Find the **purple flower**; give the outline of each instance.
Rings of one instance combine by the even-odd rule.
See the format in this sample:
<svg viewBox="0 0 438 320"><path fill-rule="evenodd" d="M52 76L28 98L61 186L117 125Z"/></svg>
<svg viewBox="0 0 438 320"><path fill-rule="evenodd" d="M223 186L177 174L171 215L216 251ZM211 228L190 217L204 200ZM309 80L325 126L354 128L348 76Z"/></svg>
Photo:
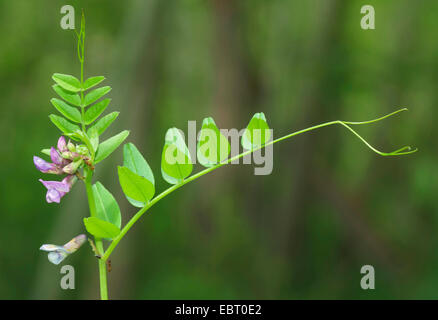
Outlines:
<svg viewBox="0 0 438 320"><path fill-rule="evenodd" d="M53 147L51 147L50 151L50 155L52 162L56 165L61 166L64 162L65 159L63 159L56 149Z"/></svg>
<svg viewBox="0 0 438 320"><path fill-rule="evenodd" d="M44 173L49 173L61 175L66 173L69 174L74 174L77 170L82 164L82 157L78 153L69 151L65 138L62 136L58 139L57 148L51 147L50 152L50 156L52 163L50 163L34 155L34 164L38 170ZM74 159L76 162L72 164ZM66 168L66 170L63 169Z"/></svg>
<svg viewBox="0 0 438 320"><path fill-rule="evenodd" d="M65 139L62 135L58 140L57 147L60 153L68 151L67 144Z"/></svg>
<svg viewBox="0 0 438 320"><path fill-rule="evenodd" d="M58 139L57 148L51 147L50 152L50 156L52 163L50 163L36 156L33 158L36 168L43 173L50 173L59 175L68 174L62 181L45 181L41 179L39 181L47 188L46 201L49 203L55 202L60 203L62 197L69 192L76 179L75 174L88 158L88 152L87 148L83 153L74 152L78 147L69 141L67 145L65 138L62 136Z"/></svg>
<svg viewBox="0 0 438 320"><path fill-rule="evenodd" d="M38 170L44 173L62 174L63 173L61 168L59 168L56 164L52 163L50 163L36 156L35 155L33 159L35 165Z"/></svg>
<svg viewBox="0 0 438 320"><path fill-rule="evenodd" d="M46 199L47 203L57 202L55 203L60 203L61 199L64 195L70 191L71 187L75 182L76 181L76 177L72 175L65 177L61 182L57 181L45 181L41 179L38 180L47 188Z"/></svg>

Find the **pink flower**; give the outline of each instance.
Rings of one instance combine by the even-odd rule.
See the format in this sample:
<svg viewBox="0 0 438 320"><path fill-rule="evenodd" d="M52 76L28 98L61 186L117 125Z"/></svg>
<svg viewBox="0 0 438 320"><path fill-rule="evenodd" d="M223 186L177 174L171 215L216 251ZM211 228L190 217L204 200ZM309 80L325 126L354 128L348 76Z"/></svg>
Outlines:
<svg viewBox="0 0 438 320"><path fill-rule="evenodd" d="M35 165L38 170L44 173L61 174L63 173L62 169L55 164L54 163L50 163L40 158L41 157L34 156L33 160Z"/></svg>
<svg viewBox="0 0 438 320"><path fill-rule="evenodd" d="M38 180L47 188L46 199L47 203L57 202L55 203L60 203L62 197L71 190L72 185L76 182L76 177L72 175L65 177L61 182L57 181L45 181L41 179Z"/></svg>
<svg viewBox="0 0 438 320"><path fill-rule="evenodd" d="M76 157L80 157L80 155L74 152L69 151L64 137L62 136L58 139L57 148L51 147L50 152L50 156L52 163L50 163L40 158L41 157L34 156L34 164L38 170L44 173L48 173L61 175L65 173L70 174L74 174L79 167L82 163L78 163L74 165L70 165ZM63 170L65 166L69 166L67 170Z"/></svg>

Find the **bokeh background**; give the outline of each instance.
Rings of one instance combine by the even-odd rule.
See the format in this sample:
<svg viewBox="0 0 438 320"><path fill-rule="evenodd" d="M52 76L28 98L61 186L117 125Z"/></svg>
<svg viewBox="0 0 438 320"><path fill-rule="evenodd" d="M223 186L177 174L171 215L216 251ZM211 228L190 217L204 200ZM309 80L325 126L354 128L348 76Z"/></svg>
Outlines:
<svg viewBox="0 0 438 320"><path fill-rule="evenodd" d="M85 9L87 21L86 76L105 75L112 88L109 111L120 110L121 115L105 136L130 128L129 140L139 146L155 173L158 192L168 187L160 173L160 158L166 130L173 125L187 131L187 121L213 116L221 128L243 128L255 112L264 111L276 137L321 122L339 119L357 121L373 118L406 106L410 111L379 123L357 129L377 147L388 152L407 144L419 146L418 154L397 158L384 158L374 154L342 127L326 128L274 146L274 170L270 176L254 176L251 165L229 166L184 187L151 209L122 241L112 256L113 271L109 274L110 297L121 299L340 299L438 298L438 216L436 155L438 84L438 2L434 0L295 0L198 0L54 1L0 0L0 133L2 137L0 176L0 299L98 299L97 264L88 244L64 262L76 268L76 290L65 291L60 288L60 267L48 263L46 254L37 249L44 243L62 244L85 231L81 219L88 215L84 187L79 183L60 205L45 203L45 188L37 181L42 175L35 169L31 157L41 149L55 144L60 134L47 117L56 112L48 101L54 96L51 77L54 72L80 74L73 34L60 28L60 8L67 3L75 6L78 20L81 7ZM122 209L124 224L136 211L124 198L116 176L116 165L123 163L121 149L97 168L97 178L114 194ZM360 288L360 268L367 264L376 267L376 290L367 292ZM360 28L360 8L369 3L376 9L376 31L365 31Z"/></svg>

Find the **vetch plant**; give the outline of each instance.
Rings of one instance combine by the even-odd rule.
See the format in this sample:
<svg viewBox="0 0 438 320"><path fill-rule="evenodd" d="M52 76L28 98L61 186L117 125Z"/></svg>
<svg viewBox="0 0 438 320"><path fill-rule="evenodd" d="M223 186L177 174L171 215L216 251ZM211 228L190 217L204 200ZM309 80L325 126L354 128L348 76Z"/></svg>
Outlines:
<svg viewBox="0 0 438 320"><path fill-rule="evenodd" d="M333 125L340 125L352 133L374 152L382 156L399 156L413 153L418 150L407 146L388 153L377 150L355 131L352 126L369 124L377 122L406 110L401 109L379 118L367 121L355 122L338 120L327 122L291 133L274 140L264 113L256 113L250 121L241 138L241 145L246 151L239 154L230 156L230 145L228 139L220 131L211 117L204 119L198 141L196 157L204 169L193 175L193 161L180 131L175 128L169 129L165 136L161 160L161 177L172 186L156 195L154 174L144 157L132 143L125 144L123 148L123 165L117 168L120 186L129 202L140 210L122 227L121 209L112 195L100 182L93 183L93 175L98 164L114 152L128 137L129 132L125 130L108 139L101 141L101 137L120 113L114 111L100 118L111 100L103 97L112 89L108 86L94 88L106 79L102 75L84 79L85 41L85 20L83 14L80 31L76 33L78 40L78 56L80 63L80 79L70 75L56 73L52 76L55 83L53 88L60 98L54 98L50 101L61 115L52 114L48 118L63 132L55 147L43 149L42 153L49 157L51 162L35 156L34 161L35 167L43 173L62 176L54 181L40 180L47 190L45 201L59 203L79 180L84 183L88 200L90 216L84 218L85 229L95 240L88 239L97 259L100 278L100 299L108 299L107 278L107 267L110 268L110 257L115 248L137 221L154 205L179 188L221 167L276 143L306 132ZM86 241L86 235L80 235L63 246L45 244L40 249L47 252L50 263L58 264L75 251Z"/></svg>

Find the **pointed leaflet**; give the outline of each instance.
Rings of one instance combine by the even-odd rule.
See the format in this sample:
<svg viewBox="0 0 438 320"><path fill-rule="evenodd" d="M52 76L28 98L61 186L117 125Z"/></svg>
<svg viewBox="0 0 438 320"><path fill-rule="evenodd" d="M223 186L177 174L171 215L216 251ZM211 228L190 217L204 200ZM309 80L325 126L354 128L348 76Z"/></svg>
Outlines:
<svg viewBox="0 0 438 320"><path fill-rule="evenodd" d="M190 175L193 167L189 151L180 132L177 128L172 128L167 131L165 138L165 143L162 154L161 169L163 178L170 184L176 184L181 182L182 180Z"/></svg>
<svg viewBox="0 0 438 320"><path fill-rule="evenodd" d="M79 107L81 105L81 101L80 96L76 93L71 92L64 89L60 86L56 84L52 86L55 92L62 98L66 101L70 103L75 106Z"/></svg>
<svg viewBox="0 0 438 320"><path fill-rule="evenodd" d="M241 143L243 148L249 150L259 146L263 145L268 142L271 136L271 130L270 130L263 112L259 113L256 113L253 117L249 123L242 136Z"/></svg>
<svg viewBox="0 0 438 320"><path fill-rule="evenodd" d="M68 134L72 134L79 130L80 130L79 126L73 124L67 120L62 117L55 115L54 116L53 114L49 116L50 119L63 133Z"/></svg>
<svg viewBox="0 0 438 320"><path fill-rule="evenodd" d="M111 101L111 99L105 99L101 101L88 108L88 109L85 113L84 120L86 125L87 124L88 125L97 119L106 108L109 104Z"/></svg>
<svg viewBox="0 0 438 320"><path fill-rule="evenodd" d="M56 98L52 98L51 101L52 105L63 115L68 119L75 122L80 123L81 123L81 114L77 108L71 106L67 103L61 100Z"/></svg>
<svg viewBox="0 0 438 320"><path fill-rule="evenodd" d="M112 239L116 237L120 232L120 228L119 228L115 225L109 222L100 219L96 217L90 217L88 218L84 218L84 224L88 232L94 236L98 238Z"/></svg>
<svg viewBox="0 0 438 320"><path fill-rule="evenodd" d="M84 106L86 106L90 105L102 97L106 94L111 91L111 87L107 86L106 86L94 90L90 92L85 96L84 101Z"/></svg>
<svg viewBox="0 0 438 320"><path fill-rule="evenodd" d="M115 199L109 191L98 181L92 188L96 206L96 217L100 219L111 223L120 228L121 224L121 214L120 209Z"/></svg>
<svg viewBox="0 0 438 320"><path fill-rule="evenodd" d="M209 117L203 120L202 128L200 134L197 149L197 156L198 160L203 166L208 167L214 166L216 164L227 159L229 155L230 151L230 145L228 140L219 130L214 122L213 118Z"/></svg>
<svg viewBox="0 0 438 320"><path fill-rule="evenodd" d="M95 152L96 152L99 145L99 136L97 130L93 127L87 131L87 135L89 138L89 140Z"/></svg>
<svg viewBox="0 0 438 320"><path fill-rule="evenodd" d="M91 127L87 130L87 134L90 135L90 133L91 129L95 129L99 135L103 134L104 132L114 120L118 117L119 113L120 112L113 112L107 115L106 115L100 119Z"/></svg>
<svg viewBox="0 0 438 320"><path fill-rule="evenodd" d="M126 139L129 134L129 131L125 130L118 134L102 142L99 146L96 154L95 163L97 163L103 160L107 157Z"/></svg>
<svg viewBox="0 0 438 320"><path fill-rule="evenodd" d="M83 89L86 90L87 90L97 85L102 82L106 78L103 76L94 76L96 77L91 77L87 79L84 83Z"/></svg>
<svg viewBox="0 0 438 320"><path fill-rule="evenodd" d="M81 91L81 84L79 80L75 77L70 75L56 73L52 75L52 79L59 85L66 90L72 92L77 92Z"/></svg>
<svg viewBox="0 0 438 320"><path fill-rule="evenodd" d="M123 149L124 159L124 167L128 168L134 173L148 180L149 184L148 189L149 187L148 196L149 200L152 199L155 192L154 181L154 176L152 171L150 167L147 162L142 155L135 146L133 143L129 143L124 145L124 151ZM127 195L128 201L134 206L138 207L142 207L146 205L146 201L138 201L131 198Z"/></svg>
<svg viewBox="0 0 438 320"><path fill-rule="evenodd" d="M154 186L150 181L143 177L138 175L130 170L129 168L119 166L118 169L119 181L123 191L127 197L137 201L139 203L138 205L134 204L136 206L145 206L140 204L141 203L145 204L151 200L153 196L155 191Z"/></svg>
<svg viewBox="0 0 438 320"><path fill-rule="evenodd" d="M46 149L42 149L41 152L42 153L46 155L51 156L51 149L47 148Z"/></svg>

